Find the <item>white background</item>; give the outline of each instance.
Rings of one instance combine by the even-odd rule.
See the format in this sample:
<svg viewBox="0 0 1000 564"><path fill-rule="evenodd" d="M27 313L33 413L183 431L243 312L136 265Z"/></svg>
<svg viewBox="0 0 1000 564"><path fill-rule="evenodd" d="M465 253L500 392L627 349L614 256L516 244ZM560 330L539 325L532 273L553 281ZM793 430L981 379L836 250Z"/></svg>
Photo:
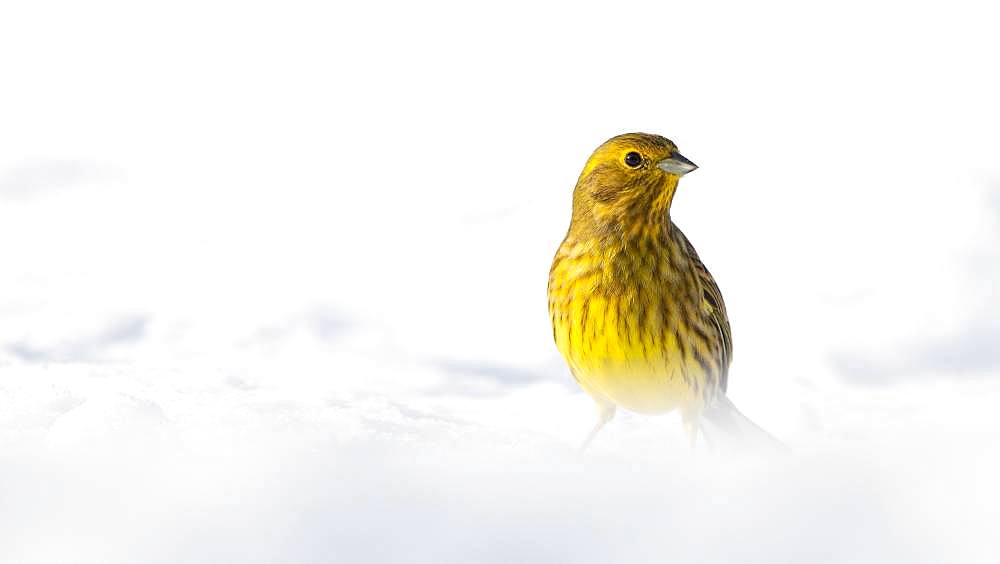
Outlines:
<svg viewBox="0 0 1000 564"><path fill-rule="evenodd" d="M1000 457L1000 299L993 290L1000 271L1000 128L997 13L988 3L803 3L447 4L6 2L0 11L0 560L11 562L426 561L710 561L777 562L996 561ZM544 296L549 262L568 224L572 186L589 153L607 138L629 130L664 134L701 168L683 180L672 212L716 277L727 301L736 349L729 394L742 410L797 451L790 459L749 462L690 456L674 416L616 418L583 459L572 450L594 421L593 406L575 386L552 343Z"/></svg>

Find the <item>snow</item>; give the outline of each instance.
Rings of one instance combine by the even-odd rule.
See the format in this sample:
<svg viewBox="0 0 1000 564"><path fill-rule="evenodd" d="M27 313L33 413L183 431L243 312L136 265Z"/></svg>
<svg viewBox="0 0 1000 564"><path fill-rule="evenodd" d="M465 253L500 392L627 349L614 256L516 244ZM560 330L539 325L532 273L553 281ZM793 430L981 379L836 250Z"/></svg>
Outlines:
<svg viewBox="0 0 1000 564"><path fill-rule="evenodd" d="M996 562L1000 555L993 525L1000 520L1000 381L998 276L1000 80L991 72L997 41L986 9L961 3L948 7L872 5L805 8L797 4L642 6L595 10L514 5L488 14L465 6L309 6L272 13L263 7L207 2L156 13L123 2L3 6L0 21L5 87L0 111L0 479L0 563L356 562ZM689 449L676 416L618 415L584 456L575 451L596 417L592 403L574 384L552 343L544 296L548 264L569 220L570 190L587 154L604 139L629 129L664 133L701 167L682 182L673 213L723 288L733 327L735 352L730 395L742 411L792 447L790 456L740 456Z"/></svg>

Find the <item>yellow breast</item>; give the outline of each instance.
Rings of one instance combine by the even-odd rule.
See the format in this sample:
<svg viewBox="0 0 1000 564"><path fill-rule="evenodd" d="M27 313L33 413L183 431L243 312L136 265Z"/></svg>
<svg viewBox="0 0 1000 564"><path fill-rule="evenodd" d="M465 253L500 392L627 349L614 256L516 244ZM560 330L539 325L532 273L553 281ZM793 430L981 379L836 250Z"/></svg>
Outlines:
<svg viewBox="0 0 1000 564"><path fill-rule="evenodd" d="M665 260L670 248L651 248L596 252L593 243L567 241L562 246L554 261L549 280L549 306L556 344L581 386L590 394L633 411L648 413L666 412L676 408L699 410L713 379L712 367L699 360L712 357L708 345L691 336L701 322L701 294L694 276L688 274L682 260Z"/></svg>

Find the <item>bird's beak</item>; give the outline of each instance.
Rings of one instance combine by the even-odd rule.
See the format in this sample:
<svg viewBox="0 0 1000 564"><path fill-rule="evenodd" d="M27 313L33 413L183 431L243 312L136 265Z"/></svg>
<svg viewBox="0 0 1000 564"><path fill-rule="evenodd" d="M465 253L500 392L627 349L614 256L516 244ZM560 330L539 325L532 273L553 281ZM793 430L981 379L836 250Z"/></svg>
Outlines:
<svg viewBox="0 0 1000 564"><path fill-rule="evenodd" d="M698 168L699 167L679 153L675 151L669 158L662 160L657 163L658 168L674 175L681 176Z"/></svg>

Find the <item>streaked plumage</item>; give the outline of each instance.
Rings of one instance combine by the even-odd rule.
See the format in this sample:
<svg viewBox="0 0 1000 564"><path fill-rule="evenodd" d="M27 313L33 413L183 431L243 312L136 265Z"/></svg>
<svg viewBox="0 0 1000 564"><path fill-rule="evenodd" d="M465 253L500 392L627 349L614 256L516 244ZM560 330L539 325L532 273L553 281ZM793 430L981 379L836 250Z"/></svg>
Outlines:
<svg viewBox="0 0 1000 564"><path fill-rule="evenodd" d="M694 434L700 417L711 407L728 403L724 399L732 353L730 326L721 292L690 242L671 220L670 209L680 176L696 167L678 153L674 142L656 135L636 133L618 136L601 145L589 159L578 180L573 197L573 213L570 228L553 261L548 284L549 308L556 344L582 388L598 402L602 417L591 436L613 415L616 406L643 413L660 413L679 409L690 431Z"/></svg>

